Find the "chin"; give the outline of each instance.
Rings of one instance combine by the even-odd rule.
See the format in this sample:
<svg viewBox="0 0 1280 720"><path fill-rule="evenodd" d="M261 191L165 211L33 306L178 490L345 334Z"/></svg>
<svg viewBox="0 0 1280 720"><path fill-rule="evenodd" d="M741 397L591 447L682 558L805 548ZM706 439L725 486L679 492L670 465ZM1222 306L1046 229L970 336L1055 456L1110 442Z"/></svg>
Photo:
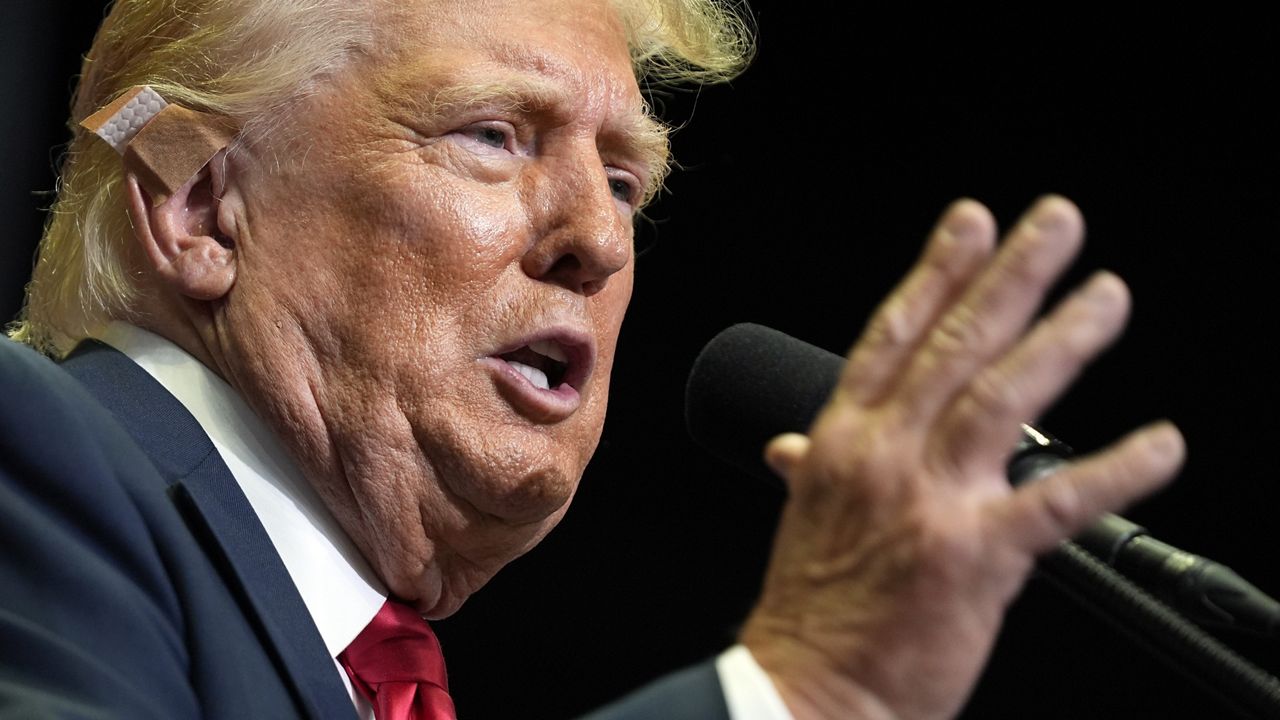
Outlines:
<svg viewBox="0 0 1280 720"><path fill-rule="evenodd" d="M485 520L499 525L502 532L516 536L511 540L504 539L504 545L524 545L522 553L534 545L525 538L532 537L541 538L559 521L575 494L581 477L557 470L526 475L517 481L502 483L484 483L474 494L479 498L472 502L474 509L486 516Z"/></svg>

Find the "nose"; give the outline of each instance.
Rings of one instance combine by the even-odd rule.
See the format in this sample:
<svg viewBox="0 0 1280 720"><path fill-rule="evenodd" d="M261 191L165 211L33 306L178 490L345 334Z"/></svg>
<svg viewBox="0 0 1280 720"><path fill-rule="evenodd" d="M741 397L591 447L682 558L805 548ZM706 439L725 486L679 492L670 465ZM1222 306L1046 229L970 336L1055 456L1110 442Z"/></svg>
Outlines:
<svg viewBox="0 0 1280 720"><path fill-rule="evenodd" d="M633 243L631 217L621 210L610 189L608 178L599 157L593 149L579 160L549 163L535 183L536 188L528 200L536 238L522 260L522 267L529 277L559 285L584 296L594 295L606 287L610 276L623 269L631 260Z"/></svg>

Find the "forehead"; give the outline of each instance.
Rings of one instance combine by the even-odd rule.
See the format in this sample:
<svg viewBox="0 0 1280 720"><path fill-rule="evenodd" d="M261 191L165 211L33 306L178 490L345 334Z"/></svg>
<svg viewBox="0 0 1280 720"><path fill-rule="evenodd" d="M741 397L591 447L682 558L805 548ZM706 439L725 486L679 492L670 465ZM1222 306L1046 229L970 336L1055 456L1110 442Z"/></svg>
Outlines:
<svg viewBox="0 0 1280 720"><path fill-rule="evenodd" d="M489 105L539 113L596 133L600 142L636 158L652 178L659 178L666 163L666 127L650 115L634 77L626 31L611 0L386 0L378 24L381 34L375 47L372 83L383 101L421 117L448 115L448 111Z"/></svg>
<svg viewBox="0 0 1280 720"><path fill-rule="evenodd" d="M380 32L373 51L403 70L403 74L436 77L449 74L460 80L469 75L503 70L567 82L580 81L606 84L611 92L638 96L624 30L609 0L385 0L376 22Z"/></svg>

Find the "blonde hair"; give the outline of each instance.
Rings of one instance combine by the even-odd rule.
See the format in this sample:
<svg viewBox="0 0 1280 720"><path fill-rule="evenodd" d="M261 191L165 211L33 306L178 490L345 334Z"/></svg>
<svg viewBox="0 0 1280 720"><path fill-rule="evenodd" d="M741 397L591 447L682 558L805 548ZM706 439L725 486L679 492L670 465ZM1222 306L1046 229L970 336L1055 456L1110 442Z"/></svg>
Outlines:
<svg viewBox="0 0 1280 720"><path fill-rule="evenodd" d="M9 328L9 336L59 358L108 320L127 316L139 298L126 260L133 233L127 216L121 160L111 148L77 126L78 122L135 85L150 85L171 102L231 118L241 129L237 144L271 135L272 121L374 42L375 4L350 0L117 0L85 59L71 114L72 137L21 315ZM626 29L637 79L646 84L664 86L723 81L737 75L750 59L754 43L742 7L710 0L612 0Z"/></svg>

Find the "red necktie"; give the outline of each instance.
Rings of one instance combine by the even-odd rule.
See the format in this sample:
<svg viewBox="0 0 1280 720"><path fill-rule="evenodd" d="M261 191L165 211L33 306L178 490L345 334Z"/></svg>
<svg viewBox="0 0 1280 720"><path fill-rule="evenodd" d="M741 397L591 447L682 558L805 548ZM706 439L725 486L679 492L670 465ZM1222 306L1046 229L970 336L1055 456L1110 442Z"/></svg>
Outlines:
<svg viewBox="0 0 1280 720"><path fill-rule="evenodd" d="M438 641L426 622L410 607L388 599L371 622L337 658L358 690L373 706L376 720L455 720L455 710L448 692L444 661Z"/></svg>

